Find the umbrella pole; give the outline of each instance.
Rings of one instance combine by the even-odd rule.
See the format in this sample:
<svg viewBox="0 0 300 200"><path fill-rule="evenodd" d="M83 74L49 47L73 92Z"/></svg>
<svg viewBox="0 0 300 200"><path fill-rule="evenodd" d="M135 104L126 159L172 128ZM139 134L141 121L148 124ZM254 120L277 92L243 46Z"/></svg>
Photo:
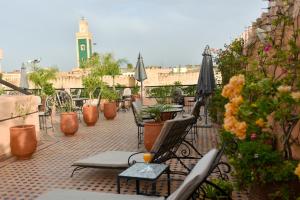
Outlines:
<svg viewBox="0 0 300 200"><path fill-rule="evenodd" d="M141 81L141 103L143 106L143 81Z"/></svg>
<svg viewBox="0 0 300 200"><path fill-rule="evenodd" d="M208 102L208 97L204 97L204 112L205 120L204 124L199 127L206 128L211 128L212 126L212 124L208 124L208 104L207 106Z"/></svg>

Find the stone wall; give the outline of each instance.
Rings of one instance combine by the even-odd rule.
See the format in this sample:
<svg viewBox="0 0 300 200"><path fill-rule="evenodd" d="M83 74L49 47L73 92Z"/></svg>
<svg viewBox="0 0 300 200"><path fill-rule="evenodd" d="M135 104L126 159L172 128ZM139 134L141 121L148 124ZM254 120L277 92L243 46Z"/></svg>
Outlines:
<svg viewBox="0 0 300 200"><path fill-rule="evenodd" d="M244 52L250 59L255 60L258 56L257 52L259 48L268 44L268 40L263 41L258 37L257 30L259 28L265 30L265 34L272 38L273 41L275 41L275 44L271 44L281 47L283 49L289 48L289 41L293 36L294 31L300 28L300 17L299 13L300 7L300 0L290 0L286 1L282 0L274 0L269 3L270 8L268 12L262 14L261 17L257 19L247 31L246 38ZM286 25L282 23L275 26L273 21L282 15L280 13L290 16L292 20L292 24ZM300 144L300 123L299 121L294 130L292 136L293 140ZM275 131L277 135L278 141L278 148L282 150L282 145L281 140L282 130L278 124ZM300 145L292 145L293 157L300 160ZM278 71L275 72L275 76L281 75L281 68L278 68ZM298 46L300 46L300 36L296 40ZM272 55L273 53L273 49L271 49L269 54ZM269 71L273 70L272 66Z"/></svg>

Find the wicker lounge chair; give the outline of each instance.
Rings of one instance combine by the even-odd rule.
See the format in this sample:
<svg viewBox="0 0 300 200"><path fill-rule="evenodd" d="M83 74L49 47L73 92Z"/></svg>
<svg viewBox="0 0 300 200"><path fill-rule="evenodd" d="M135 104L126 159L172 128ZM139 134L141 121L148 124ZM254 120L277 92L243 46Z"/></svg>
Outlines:
<svg viewBox="0 0 300 200"><path fill-rule="evenodd" d="M200 195L205 196L205 194L201 193L202 189L201 186L205 183L209 184L208 177L214 169L215 165L213 164L218 163L219 156L222 152L215 149L211 149L202 159L200 159L191 172L185 179L178 189L176 189L166 200L182 200L195 199ZM82 191L70 190L55 190L44 194L37 199L40 200L63 200L67 199L78 200L83 200L87 199L92 200L151 200L162 200L166 198L162 197L154 197L139 195L132 195L116 194L102 193Z"/></svg>
<svg viewBox="0 0 300 200"><path fill-rule="evenodd" d="M153 146L151 151L154 155L152 162L157 163L161 163L173 158L176 152L183 141L186 135L189 131L192 125L194 118L193 116L187 116L189 117L179 119L175 119L166 121L162 129L160 134L156 140ZM86 168L107 168L111 169L113 168L118 169L122 169L126 168L135 162L143 162L143 154L140 152L112 151L106 151L90 157L79 160L73 163L74 169L71 175L72 178L74 172Z"/></svg>

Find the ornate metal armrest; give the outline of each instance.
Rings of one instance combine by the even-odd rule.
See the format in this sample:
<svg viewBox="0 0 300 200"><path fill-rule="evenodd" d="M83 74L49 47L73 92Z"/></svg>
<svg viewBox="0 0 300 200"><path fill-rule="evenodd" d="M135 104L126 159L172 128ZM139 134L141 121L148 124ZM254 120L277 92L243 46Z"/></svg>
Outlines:
<svg viewBox="0 0 300 200"><path fill-rule="evenodd" d="M146 152L135 152L137 153L133 153L133 154L129 156L128 161L128 165L130 166L136 163L137 163L137 161L133 159L133 156L140 154L144 154Z"/></svg>

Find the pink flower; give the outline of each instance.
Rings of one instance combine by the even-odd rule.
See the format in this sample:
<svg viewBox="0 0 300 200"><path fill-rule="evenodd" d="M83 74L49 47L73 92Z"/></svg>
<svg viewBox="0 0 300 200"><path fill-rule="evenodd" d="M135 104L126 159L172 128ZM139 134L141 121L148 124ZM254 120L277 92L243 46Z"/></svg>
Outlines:
<svg viewBox="0 0 300 200"><path fill-rule="evenodd" d="M252 141L256 140L257 137L256 133L252 133L250 137Z"/></svg>
<svg viewBox="0 0 300 200"><path fill-rule="evenodd" d="M269 52L271 50L272 46L269 44L268 44L264 47L263 51L264 49L264 52Z"/></svg>

